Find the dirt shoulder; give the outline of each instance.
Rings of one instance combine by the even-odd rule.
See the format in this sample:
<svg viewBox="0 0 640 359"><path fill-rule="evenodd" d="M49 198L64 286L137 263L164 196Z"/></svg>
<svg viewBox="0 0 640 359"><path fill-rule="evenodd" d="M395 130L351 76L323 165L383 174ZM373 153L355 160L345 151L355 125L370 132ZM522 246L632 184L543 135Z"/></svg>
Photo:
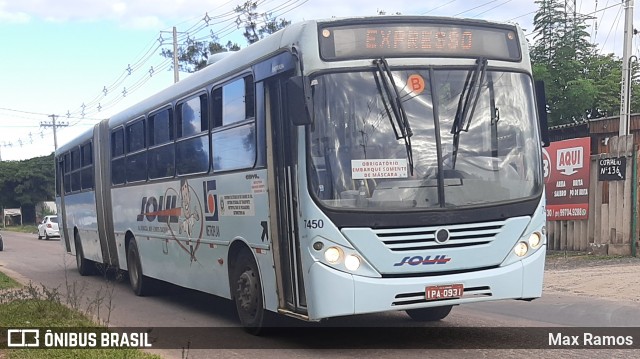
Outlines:
<svg viewBox="0 0 640 359"><path fill-rule="evenodd" d="M599 256L594 255L558 252L551 252L547 254L544 282L544 294L566 294L604 298L612 300L640 302L640 294L638 290L640 286L640 258Z"/></svg>

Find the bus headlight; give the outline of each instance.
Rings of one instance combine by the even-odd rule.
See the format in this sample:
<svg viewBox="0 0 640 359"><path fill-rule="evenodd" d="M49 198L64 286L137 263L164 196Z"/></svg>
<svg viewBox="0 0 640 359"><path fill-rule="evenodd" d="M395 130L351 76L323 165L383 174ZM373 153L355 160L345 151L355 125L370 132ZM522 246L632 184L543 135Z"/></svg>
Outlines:
<svg viewBox="0 0 640 359"><path fill-rule="evenodd" d="M346 268L351 271L356 271L360 266L360 259L358 256L349 254L345 258L345 263L344 263Z"/></svg>
<svg viewBox="0 0 640 359"><path fill-rule="evenodd" d="M324 253L324 255L325 259L330 263L335 264L340 260L342 255L342 251L339 248L335 247L328 247Z"/></svg>
<svg viewBox="0 0 640 359"><path fill-rule="evenodd" d="M536 248L540 246L542 242L542 237L539 232L535 232L533 233L532 233L528 240L529 244L530 247L535 249Z"/></svg>
<svg viewBox="0 0 640 359"><path fill-rule="evenodd" d="M522 241L519 241L514 248L514 253L519 257L523 257L527 254L528 250L528 247L526 243Z"/></svg>

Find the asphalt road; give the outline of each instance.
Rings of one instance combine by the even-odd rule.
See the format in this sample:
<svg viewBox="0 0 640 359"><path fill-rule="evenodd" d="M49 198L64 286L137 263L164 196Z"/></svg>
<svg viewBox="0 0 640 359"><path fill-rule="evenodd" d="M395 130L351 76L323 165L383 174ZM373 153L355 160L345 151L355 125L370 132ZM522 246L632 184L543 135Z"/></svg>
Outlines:
<svg viewBox="0 0 640 359"><path fill-rule="evenodd" d="M632 302L620 302L573 296L547 295L532 302L509 301L473 304L454 308L451 314L441 322L424 324L411 321L403 312L384 313L332 319L321 323L306 323L286 318L280 321L287 329L276 330L263 337L254 337L244 333L238 326L234 307L230 301L201 293L166 285L154 297L138 297L133 294L127 280L113 275L81 277L75 267L75 258L64 253L60 240L44 241L33 235L2 231L6 246L0 254L0 270L22 282L56 288L64 295L86 306L95 297L107 298L99 313L92 311L93 318L114 327L161 328L153 332L156 337L171 341L171 349L151 349L167 358L229 358L253 356L278 358L373 357L394 357L408 355L424 356L424 348L469 348L457 350L430 350L429 355L461 358L472 357L516 357L529 358L537 353L538 343L557 327L633 327L634 338L640 345L640 306ZM640 351L618 350L594 350L589 357L640 357ZM584 350L538 350L542 356L559 358L584 357ZM531 330L531 337L523 336L522 331ZM502 350L477 349L482 348L506 348ZM558 328L558 332L570 330ZM530 348L522 351L514 348Z"/></svg>

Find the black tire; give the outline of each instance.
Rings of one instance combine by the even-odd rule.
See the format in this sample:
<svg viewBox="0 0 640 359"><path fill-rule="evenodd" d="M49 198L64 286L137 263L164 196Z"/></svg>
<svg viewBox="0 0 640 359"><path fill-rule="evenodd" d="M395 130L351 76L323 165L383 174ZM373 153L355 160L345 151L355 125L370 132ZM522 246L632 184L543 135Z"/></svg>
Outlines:
<svg viewBox="0 0 640 359"><path fill-rule="evenodd" d="M42 239L42 235L41 237L38 230L38 240L41 240Z"/></svg>
<svg viewBox="0 0 640 359"><path fill-rule="evenodd" d="M418 309L406 310L406 312L413 320L418 321L425 322L434 321L438 321L445 318L450 312L453 306L449 305L450 306L446 306L427 308L422 308Z"/></svg>
<svg viewBox="0 0 640 359"><path fill-rule="evenodd" d="M261 334L267 325L266 314L264 309L262 288L258 269L254 259L248 251L242 251L237 258L234 272L231 279L231 290L240 322L246 332L255 335Z"/></svg>
<svg viewBox="0 0 640 359"><path fill-rule="evenodd" d="M145 296L151 294L152 280L151 278L145 276L142 269L139 252L135 239L131 239L127 251L127 262L129 279L132 290L138 296Z"/></svg>
<svg viewBox="0 0 640 359"><path fill-rule="evenodd" d="M49 241L50 239L49 235L45 232L45 240Z"/></svg>
<svg viewBox="0 0 640 359"><path fill-rule="evenodd" d="M81 276L87 276L93 274L94 266L93 262L85 258L80 238L79 234L75 232L74 236L76 256L76 262L78 271Z"/></svg>
<svg viewBox="0 0 640 359"><path fill-rule="evenodd" d="M3 240L0 236L0 251L3 251Z"/></svg>

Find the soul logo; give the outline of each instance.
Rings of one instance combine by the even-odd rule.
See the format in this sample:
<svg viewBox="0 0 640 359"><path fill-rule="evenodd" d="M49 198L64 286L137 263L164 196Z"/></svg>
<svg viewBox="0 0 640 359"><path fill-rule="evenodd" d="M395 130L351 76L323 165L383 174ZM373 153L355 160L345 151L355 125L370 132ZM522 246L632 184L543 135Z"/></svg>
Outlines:
<svg viewBox="0 0 640 359"><path fill-rule="evenodd" d="M447 255L437 255L435 256L428 256L423 257L421 256L405 257L399 262L394 264L394 266L402 266L407 264L413 266L421 265L444 264L448 263L452 259L447 257Z"/></svg>

